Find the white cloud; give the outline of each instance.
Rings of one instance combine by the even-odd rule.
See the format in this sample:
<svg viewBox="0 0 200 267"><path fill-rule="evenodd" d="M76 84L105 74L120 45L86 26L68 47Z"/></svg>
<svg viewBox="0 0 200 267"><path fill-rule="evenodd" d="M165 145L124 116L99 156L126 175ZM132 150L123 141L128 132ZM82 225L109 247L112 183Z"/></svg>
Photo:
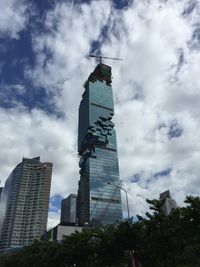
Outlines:
<svg viewBox="0 0 200 267"><path fill-rule="evenodd" d="M25 1L21 0L1 0L0 3L0 35L6 36L10 36L11 38L15 38L17 39L19 37L18 34L21 30L23 30L26 25L27 20L27 16L26 12L27 6Z"/></svg>
<svg viewBox="0 0 200 267"><path fill-rule="evenodd" d="M48 226L47 230L48 230L54 227L58 224L59 224L60 220L60 217L59 212L49 212L48 217Z"/></svg>
<svg viewBox="0 0 200 267"><path fill-rule="evenodd" d="M89 70L88 62L87 60L91 43L92 41L97 39L103 26L106 25L110 9L108 1L93 1L91 5L83 4L79 6L65 3L58 4L55 9L47 14L45 23L45 27L49 34L37 34L33 36L33 47L37 56L37 64L35 70L30 70L30 74L33 79L33 82L45 85L47 90L50 90L55 87L61 86L66 81L70 81L76 73L75 79L79 78L85 70Z"/></svg>
<svg viewBox="0 0 200 267"><path fill-rule="evenodd" d="M182 16L185 7L186 1L169 1L161 3L161 1L149 1L148 7L144 1L138 1L131 7L123 12L114 15L113 22L115 29L119 29L118 40L115 35L111 33L108 43L102 47L103 54L111 55L113 51L118 51L115 55L124 59L123 63L113 62L113 83L116 106L116 114L115 118L118 136L119 155L121 176L128 186L128 190L133 214L144 212L147 207L143 199L159 197L159 193L169 188L180 205L187 194L199 194L200 192L197 186L199 173L198 166L198 158L200 150L198 133L200 127L198 115L200 110L198 104L199 94L199 51L189 49L189 45L194 29L194 16L186 17ZM183 131L182 136L178 138L168 139L169 126L171 121L177 121ZM154 174L168 168L174 169L170 175L154 178ZM132 184L127 181L136 173L141 173L140 180ZM184 56L184 61L181 66L178 66L181 49ZM138 193L144 196L138 198ZM166 123L166 127L159 126ZM174 77L173 84L170 78Z"/></svg>
<svg viewBox="0 0 200 267"><path fill-rule="evenodd" d="M2 109L0 115L3 139L0 144L3 150L1 173L5 178L23 155L32 157L40 154L42 161L48 160L54 162L52 189L52 195L60 194L66 197L70 192L76 192L78 178L77 137L77 129L78 107L83 90L82 85L96 64L87 58L92 41L99 40L102 28L109 22L107 26L108 38L102 45L102 53L107 56L124 58L122 62L114 61L106 63L112 65L113 77L113 85L116 114L114 118L116 125L121 178L124 182L124 186L128 189L131 214L144 213L147 208L144 198L156 198L163 190L170 189L172 194L177 200L178 204L182 204L186 194L200 194L198 178L200 174L199 165L200 145L199 100L200 96L199 85L199 50L191 48L191 41L198 19L199 6L197 4L191 13L183 15L188 1L155 1L136 1L125 10L117 11L111 6L109 1L94 1L89 5L83 4L78 7L67 3L57 4L54 10L47 13L45 24L47 32L41 34L33 33L33 47L37 59L37 63L34 69L28 68L26 74L35 84L45 87L47 94L54 91L56 96L48 101L54 103L57 109L65 113L65 118L61 119L48 115L39 110L34 110L30 113L20 107L16 110L11 110L7 114ZM180 137L170 139L168 134L171 126L175 121L183 133ZM170 168L171 172L165 176L154 177L154 174ZM55 212L50 215L50 223L58 220L59 215ZM136 173L140 174L139 180L131 183L131 178ZM184 58L180 63L181 52Z"/></svg>
<svg viewBox="0 0 200 267"><path fill-rule="evenodd" d="M76 156L76 150L74 150L76 141L76 131L72 128L76 125L70 125L63 119L59 119L52 116L50 117L40 110L32 110L31 114L28 111L24 110L15 109L8 111L1 109L0 114L1 134L4 138L0 140L1 150L5 152L0 155L0 160L2 164L1 170L2 182L3 184L13 168L19 163L23 156L26 157L34 157L40 155L42 162L47 161L53 162L53 175L51 189L51 195L58 194L65 196L70 193L75 191L78 179L78 160Z"/></svg>

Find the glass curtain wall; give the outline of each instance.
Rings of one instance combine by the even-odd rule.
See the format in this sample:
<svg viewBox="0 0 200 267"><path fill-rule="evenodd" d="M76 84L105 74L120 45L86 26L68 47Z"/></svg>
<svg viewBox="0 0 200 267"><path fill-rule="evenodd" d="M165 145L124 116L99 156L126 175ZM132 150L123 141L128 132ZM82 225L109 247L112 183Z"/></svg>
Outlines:
<svg viewBox="0 0 200 267"><path fill-rule="evenodd" d="M85 90L83 94L79 109L79 121L78 144L78 150L80 157L80 177L77 202L77 218L79 223L89 223L94 226L96 225L109 224L122 219L121 194L119 188L109 185L108 183L119 185L119 173L116 134L112 120L114 114L113 95L111 83L111 67L100 63L89 77L84 86Z"/></svg>

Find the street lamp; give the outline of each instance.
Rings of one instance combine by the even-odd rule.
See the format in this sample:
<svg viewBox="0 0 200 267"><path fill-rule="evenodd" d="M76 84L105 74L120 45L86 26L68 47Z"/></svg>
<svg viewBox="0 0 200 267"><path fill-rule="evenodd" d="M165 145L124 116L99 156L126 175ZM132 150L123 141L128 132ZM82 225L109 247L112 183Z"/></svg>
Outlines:
<svg viewBox="0 0 200 267"><path fill-rule="evenodd" d="M127 191L123 188L122 187L117 185L110 182L107 182L107 184L114 186L117 188L118 188L124 191L126 195L126 202L127 206L128 218L130 221L130 216L129 207L128 198Z"/></svg>

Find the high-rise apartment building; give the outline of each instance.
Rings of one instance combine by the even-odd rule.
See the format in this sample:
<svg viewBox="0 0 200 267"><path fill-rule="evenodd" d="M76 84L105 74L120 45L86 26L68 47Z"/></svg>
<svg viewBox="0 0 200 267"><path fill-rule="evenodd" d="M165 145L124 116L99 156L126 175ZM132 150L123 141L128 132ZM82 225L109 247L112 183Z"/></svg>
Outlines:
<svg viewBox="0 0 200 267"><path fill-rule="evenodd" d="M169 215L169 213L170 213L172 209L176 209L177 207L176 201L171 197L170 192L169 190L166 191L160 194L160 200L165 200L164 205L163 203L162 209L165 215Z"/></svg>
<svg viewBox="0 0 200 267"><path fill-rule="evenodd" d="M60 218L61 223L75 223L76 221L76 207L77 195L75 194L70 194L67 198L62 200L61 205L61 220Z"/></svg>
<svg viewBox="0 0 200 267"><path fill-rule="evenodd" d="M25 158L16 166L6 181L2 194L0 206L0 211L1 215L0 220L0 248L7 248L28 245L32 243L35 239L39 239L46 229L48 212L50 188L52 172L52 163L47 162L43 163L40 162L40 157L29 159Z"/></svg>
<svg viewBox="0 0 200 267"><path fill-rule="evenodd" d="M85 90L83 94L79 109L78 147L78 151L80 158L79 167L80 165L80 177L77 201L77 219L79 223L89 223L95 226L112 223L123 218L122 217L121 194L120 189L107 183L119 184L119 173L116 134L112 120L114 114L113 95L111 83L111 67L104 64L100 63L90 75L84 85Z"/></svg>

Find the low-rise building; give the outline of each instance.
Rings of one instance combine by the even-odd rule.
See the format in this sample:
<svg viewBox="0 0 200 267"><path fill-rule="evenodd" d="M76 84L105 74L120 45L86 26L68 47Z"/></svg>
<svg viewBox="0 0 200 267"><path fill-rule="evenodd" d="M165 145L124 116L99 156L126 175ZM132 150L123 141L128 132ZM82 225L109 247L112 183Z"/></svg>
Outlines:
<svg viewBox="0 0 200 267"><path fill-rule="evenodd" d="M61 242L64 236L68 236L75 232L76 231L81 232L83 228L83 226L78 226L74 223L61 223L59 224L48 231L48 239L51 241L56 241Z"/></svg>

